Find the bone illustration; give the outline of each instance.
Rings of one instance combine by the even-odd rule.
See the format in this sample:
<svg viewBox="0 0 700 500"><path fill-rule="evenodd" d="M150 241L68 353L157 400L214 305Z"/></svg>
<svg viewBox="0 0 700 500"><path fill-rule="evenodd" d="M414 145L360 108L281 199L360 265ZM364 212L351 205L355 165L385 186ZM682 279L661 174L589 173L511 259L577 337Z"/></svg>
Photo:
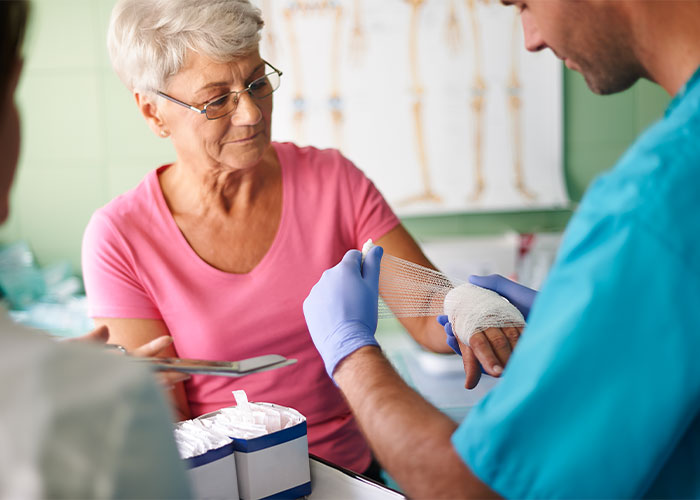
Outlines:
<svg viewBox="0 0 700 500"><path fill-rule="evenodd" d="M299 18L303 19L314 18L326 22L330 21L333 26L331 44L331 52L327 66L330 71L330 87L328 91L327 98L333 129L335 147L342 148L343 136L342 129L344 120L343 109L343 101L340 86L340 50L341 46L340 41L341 30L344 19L344 11L339 1L327 0L314 1L310 0L297 0L289 2L283 10L283 17L285 22L287 37L287 41L292 67L293 104L294 108L292 120L297 141L304 142L306 132L305 128L307 108L307 97L304 92L305 84L303 74L302 56L299 46L298 29L295 21Z"/></svg>
<svg viewBox="0 0 700 500"><path fill-rule="evenodd" d="M415 136L414 136L422 183L422 192L404 199L398 202L398 206L404 206L418 202L425 202L442 203L442 198L432 190L432 182L425 144L425 138L423 122L423 102L424 88L421 78L418 50L419 26L421 8L426 0L406 0L411 7L409 41L409 53L411 84L411 90L413 97L412 111Z"/></svg>

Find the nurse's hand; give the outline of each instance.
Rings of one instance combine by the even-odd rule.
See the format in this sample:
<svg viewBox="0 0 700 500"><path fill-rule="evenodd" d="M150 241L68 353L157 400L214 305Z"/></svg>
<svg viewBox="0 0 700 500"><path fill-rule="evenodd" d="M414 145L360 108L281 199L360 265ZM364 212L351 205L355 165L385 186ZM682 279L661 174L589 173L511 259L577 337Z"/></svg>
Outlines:
<svg viewBox="0 0 700 500"><path fill-rule="evenodd" d="M303 304L303 310L311 337L324 362L328 375L332 377L334 370L343 359L358 349L367 345L378 346L375 336L378 318L378 289L380 265L383 249L376 245L368 253L363 264L361 264L361 253L356 250L349 250L338 265L324 272L319 282L314 286Z"/></svg>
<svg viewBox="0 0 700 500"><path fill-rule="evenodd" d="M464 344L454 335L451 324L445 314L437 317L438 322L444 327L447 336L446 342L456 353L462 356L465 372L465 387L472 390L479 382L482 371L495 377L500 377L522 332L521 328L492 328L471 335L469 345Z"/></svg>
<svg viewBox="0 0 700 500"><path fill-rule="evenodd" d="M493 291L505 298L517 308L522 314L526 321L538 292L497 274L492 275L484 276L470 275L469 282L474 285Z"/></svg>

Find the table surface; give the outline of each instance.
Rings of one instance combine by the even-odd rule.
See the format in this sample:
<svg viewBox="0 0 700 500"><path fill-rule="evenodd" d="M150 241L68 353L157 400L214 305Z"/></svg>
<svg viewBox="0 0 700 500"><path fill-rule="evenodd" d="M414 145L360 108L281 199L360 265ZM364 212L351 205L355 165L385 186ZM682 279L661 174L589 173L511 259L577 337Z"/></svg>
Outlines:
<svg viewBox="0 0 700 500"><path fill-rule="evenodd" d="M396 500L405 498L402 494L346 469L336 466L316 457L310 457L310 468L312 488L312 493L307 498L311 500L324 500L328 499L341 500Z"/></svg>

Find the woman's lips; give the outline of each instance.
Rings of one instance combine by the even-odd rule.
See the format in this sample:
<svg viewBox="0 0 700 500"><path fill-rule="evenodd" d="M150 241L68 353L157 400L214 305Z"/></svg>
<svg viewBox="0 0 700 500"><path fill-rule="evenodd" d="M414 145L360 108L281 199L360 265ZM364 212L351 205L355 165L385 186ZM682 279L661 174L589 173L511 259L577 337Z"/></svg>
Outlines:
<svg viewBox="0 0 700 500"><path fill-rule="evenodd" d="M241 143L253 140L255 138L259 135L260 135L261 131L259 131L254 134L244 138L232 140L226 142L233 143Z"/></svg>
<svg viewBox="0 0 700 500"><path fill-rule="evenodd" d="M249 137L244 137L241 139L230 139L224 142L223 144L240 144L242 143L251 141L261 134L262 134L262 130L258 131L260 132L256 132L252 135L247 136Z"/></svg>

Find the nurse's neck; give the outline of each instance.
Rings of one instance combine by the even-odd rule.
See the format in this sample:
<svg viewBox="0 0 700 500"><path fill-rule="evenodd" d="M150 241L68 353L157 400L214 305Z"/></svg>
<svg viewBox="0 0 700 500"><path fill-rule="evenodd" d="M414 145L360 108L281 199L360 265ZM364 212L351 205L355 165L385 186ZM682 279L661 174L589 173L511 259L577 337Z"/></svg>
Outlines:
<svg viewBox="0 0 700 500"><path fill-rule="evenodd" d="M633 28L634 46L637 57L647 72L648 78L663 87L671 96L675 96L700 66L700 2L683 0L665 0L661 2L629 2L631 19Z"/></svg>

